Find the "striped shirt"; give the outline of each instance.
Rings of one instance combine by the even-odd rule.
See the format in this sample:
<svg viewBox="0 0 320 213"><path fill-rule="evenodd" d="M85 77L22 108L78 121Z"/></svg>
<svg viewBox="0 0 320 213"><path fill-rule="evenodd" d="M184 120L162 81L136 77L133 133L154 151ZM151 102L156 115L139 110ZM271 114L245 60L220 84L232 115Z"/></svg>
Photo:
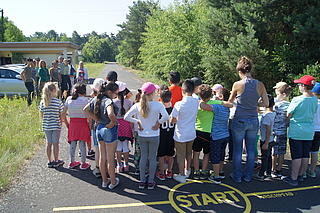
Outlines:
<svg viewBox="0 0 320 213"><path fill-rule="evenodd" d="M83 108L89 103L89 99L85 97L78 97L75 101L74 99L73 101L71 96L69 96L66 101L64 105L68 107L69 117L72 118L87 118L87 115L84 113Z"/></svg>
<svg viewBox="0 0 320 213"><path fill-rule="evenodd" d="M41 101L39 106L38 109L43 113L42 128L45 131L57 130L61 130L60 119L60 112L62 112L64 107L62 102L61 101L61 100L54 98L52 98L49 107L45 107L44 104L43 100Z"/></svg>

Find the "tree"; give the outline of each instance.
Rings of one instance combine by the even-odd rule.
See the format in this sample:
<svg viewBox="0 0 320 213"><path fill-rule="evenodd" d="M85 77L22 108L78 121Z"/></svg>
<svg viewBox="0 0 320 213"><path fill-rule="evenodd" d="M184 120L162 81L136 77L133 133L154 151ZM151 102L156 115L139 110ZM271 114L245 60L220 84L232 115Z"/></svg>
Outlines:
<svg viewBox="0 0 320 213"><path fill-rule="evenodd" d="M111 41L107 38L101 39L100 40L98 36L91 36L89 40L84 46L82 50L82 51L85 61L97 63L98 62L110 61L114 61L115 56L113 50Z"/></svg>
<svg viewBox="0 0 320 213"><path fill-rule="evenodd" d="M190 78L196 76L201 77L202 75L200 66L201 59L200 54L201 32L198 27L198 14L200 14L200 7L196 8L198 5L191 3L184 3L182 4L178 4L165 10L155 10L153 16L148 19L147 23L148 27L146 28L147 32L144 35L143 39L144 43L140 49L141 53L142 67L144 69L152 75L154 75L164 80L168 79L168 71L180 71L182 78Z"/></svg>
<svg viewBox="0 0 320 213"><path fill-rule="evenodd" d="M140 51L139 50L143 42L142 41L143 33L147 31L145 30L146 26L146 22L149 17L152 16L152 11L159 9L158 3L150 1L144 1L138 0L137 2L133 2L133 6L129 7L129 13L126 18L128 20L124 23L117 26L122 28L119 34L123 39L120 43L119 49L119 53L117 56L117 60L124 65L134 67L138 67L140 59L139 58Z"/></svg>
<svg viewBox="0 0 320 213"><path fill-rule="evenodd" d="M16 26L14 24L12 21L8 20L7 16L4 20L4 24L5 28L4 35L5 42L21 42L26 41L26 40L25 36L24 36L22 31Z"/></svg>

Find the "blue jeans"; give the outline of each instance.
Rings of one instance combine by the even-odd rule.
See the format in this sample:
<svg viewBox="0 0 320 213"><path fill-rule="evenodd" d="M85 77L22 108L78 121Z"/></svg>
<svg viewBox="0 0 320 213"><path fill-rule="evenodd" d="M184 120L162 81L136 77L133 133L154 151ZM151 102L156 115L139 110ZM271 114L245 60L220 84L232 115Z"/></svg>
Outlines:
<svg viewBox="0 0 320 213"><path fill-rule="evenodd" d="M233 149L233 180L236 182L241 182L242 177L247 182L251 180L253 174L254 168L254 158L255 156L254 151L254 147L259 127L258 117L249 117L245 118L234 118L232 122ZM246 167L243 171L242 164L243 142L244 139L245 141L247 155L246 162Z"/></svg>

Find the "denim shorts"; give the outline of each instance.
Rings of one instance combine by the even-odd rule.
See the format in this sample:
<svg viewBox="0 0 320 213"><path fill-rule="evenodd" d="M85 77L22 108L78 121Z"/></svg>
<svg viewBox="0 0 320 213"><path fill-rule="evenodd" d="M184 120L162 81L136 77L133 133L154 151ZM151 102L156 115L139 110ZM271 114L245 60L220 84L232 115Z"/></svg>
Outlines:
<svg viewBox="0 0 320 213"><path fill-rule="evenodd" d="M292 160L296 159L305 158L309 158L309 154L311 150L312 144L312 140L297 140L290 138L289 140L291 156Z"/></svg>
<svg viewBox="0 0 320 213"><path fill-rule="evenodd" d="M97 130L96 132L98 140L99 141L105 141L107 143L112 143L117 140L118 140L118 128L119 127L115 126L111 128L105 128L106 124L100 124L97 126Z"/></svg>

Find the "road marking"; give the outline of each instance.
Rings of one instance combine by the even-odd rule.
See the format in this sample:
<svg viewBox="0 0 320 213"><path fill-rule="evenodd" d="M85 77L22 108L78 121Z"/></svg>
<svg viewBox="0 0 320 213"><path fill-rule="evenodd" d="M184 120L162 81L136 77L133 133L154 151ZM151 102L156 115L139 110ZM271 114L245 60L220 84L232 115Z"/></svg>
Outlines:
<svg viewBox="0 0 320 213"><path fill-rule="evenodd" d="M181 187L184 185L189 184L193 182L206 182L213 183L209 181L189 181L189 182L182 184L183 183L178 184L172 188L168 195L169 199L169 200L165 201L145 202L132 203L120 204L100 205L88 206L66 207L63 207L53 208L53 211L70 211L85 210L102 209L117 208L134 207L143 206L162 205L171 204L172 207L180 212L184 212L173 202L173 194L177 188ZM270 191L259 192L245 193L241 193L245 196L256 196L270 194L289 192L298 191L308 190L315 189L319 189L320 185L316 185L318 186L314 186L295 188L291 188L287 189ZM240 192L240 191L233 187L232 187L234 191L235 190ZM248 204L246 199L246 201L247 206L250 202L250 200ZM230 187L232 186L227 186Z"/></svg>
<svg viewBox="0 0 320 213"><path fill-rule="evenodd" d="M143 202L138 203L134 203L118 204L103 205L89 206L68 207L62 207L54 208L53 211L67 211L84 210L103 209L115 208L128 207L146 206L159 205L170 204L170 202L168 201L156 201L154 202L149 202L141 203Z"/></svg>
<svg viewBox="0 0 320 213"><path fill-rule="evenodd" d="M320 188L320 185L316 186L303 187L297 188L292 188L280 190L271 191L263 192L256 192L244 194L247 196L254 196L268 194L280 193L285 192L299 191L312 189L316 189Z"/></svg>

